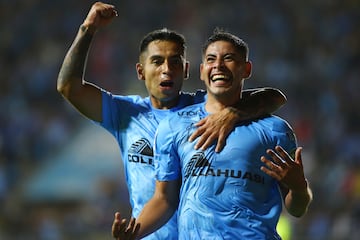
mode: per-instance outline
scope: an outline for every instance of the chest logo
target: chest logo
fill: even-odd
[[[144,164],[153,165],[153,157],[154,155],[152,147],[150,143],[147,139],[143,138],[142,138],[133,143],[130,147],[128,151],[128,161],[131,162]]]

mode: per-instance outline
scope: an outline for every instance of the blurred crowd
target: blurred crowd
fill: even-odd
[[[300,219],[287,218],[291,227],[292,239],[324,239],[349,240],[360,236],[360,142],[360,27],[360,2],[356,0],[320,0],[310,1],[280,0],[264,1],[230,0],[224,1],[206,0],[177,0],[171,1],[154,0],[122,1],[107,1],[118,6],[119,17],[109,26],[99,32],[93,44],[86,74],[87,79],[115,93],[147,95],[142,82],[137,81],[135,69],[138,53],[138,43],[147,32],[159,28],[166,27],[177,30],[186,36],[188,44],[188,58],[191,63],[191,80],[185,82],[185,91],[203,87],[198,78],[198,66],[200,62],[200,45],[216,26],[230,30],[248,42],[254,67],[251,80],[245,81],[245,87],[273,86],[279,88],[287,95],[288,101],[276,114],[288,120],[297,134],[299,144],[305,148],[303,158],[307,176],[314,192],[314,200],[307,215]],[[122,183],[108,183],[97,199],[79,203],[51,203],[31,204],[21,197],[23,182],[39,168],[66,147],[67,142],[76,135],[84,120],[56,91],[56,80],[61,63],[93,1],[81,0],[74,1],[28,0],[0,0],[0,207],[0,239],[33,239],[48,240],[81,239],[110,239],[110,228],[113,217],[112,213],[120,208],[117,204]]]

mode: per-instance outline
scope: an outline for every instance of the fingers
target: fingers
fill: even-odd
[[[132,231],[133,227],[134,229],[135,223],[135,218],[131,218],[128,226],[125,231],[126,232]]]
[[[302,147],[298,147],[296,150],[295,155],[295,162],[300,165],[303,166],[302,159],[302,154],[301,156],[302,151]]]
[[[271,157],[271,161],[267,159],[263,156],[262,155],[261,160],[265,165],[267,167],[261,166],[261,170],[270,176],[280,181],[284,176],[287,172],[288,170],[294,162],[293,160],[287,152],[280,146],[276,146],[275,151],[271,149],[269,149],[265,152]]]
[[[194,149],[198,149],[205,150],[215,142],[217,141],[216,149],[215,150],[216,152],[220,152],[223,148],[226,142],[226,138],[223,133],[210,130],[211,129],[206,129],[198,128],[193,134],[193,135],[197,135],[199,138],[196,143],[194,147]],[[189,140],[190,142],[190,137]]]
[[[226,143],[226,137],[228,137],[224,134],[220,134],[218,138],[217,145],[216,144],[215,152],[217,153],[221,152],[221,151],[224,147]]]
[[[281,146],[276,146],[274,150],[269,149],[265,152],[271,157],[271,161],[263,156],[262,155],[261,160],[265,165],[261,167],[261,170],[270,176],[277,180],[282,182],[291,189],[303,189],[303,185],[304,185],[302,180],[304,179],[303,172],[302,160],[301,155],[302,148],[300,147],[296,149],[295,154],[295,160],[291,157],[289,153],[284,150]]]
[[[197,149],[201,148],[201,150],[206,150],[217,138],[217,137],[214,133],[208,132],[204,132],[200,137],[197,142],[194,148]]]
[[[191,142],[194,141],[197,137],[201,136],[203,132],[204,132],[206,128],[205,127],[201,127],[207,122],[205,121],[207,120],[203,119],[194,124],[195,127],[198,127],[192,134],[189,138],[190,143]]]
[[[276,180],[280,180],[281,179],[281,175],[278,174],[279,170],[277,165],[276,165],[271,161],[267,159],[263,156],[262,155],[261,160],[266,166],[261,166],[261,171],[262,171],[268,175],[276,179]]]
[[[199,137],[194,147],[196,150],[200,148],[203,150],[207,149],[216,139],[217,138],[216,131],[211,130],[206,124],[206,120],[202,119],[204,120],[201,120],[195,124],[193,125],[198,127],[191,135],[189,138],[190,143],[191,142],[195,140],[195,139]]]
[[[118,14],[114,6],[112,5],[105,5],[107,6],[103,6],[103,8],[99,9],[99,13],[101,16],[102,17],[106,18],[110,18],[118,16]]]
[[[95,33],[98,28],[104,26],[110,22],[114,17],[118,16],[118,14],[114,6],[112,5],[99,2],[96,2],[91,8],[85,20],[84,21],[83,25],[91,29],[92,33]]]
[[[277,165],[282,168],[285,168],[287,165],[287,163],[285,159],[284,158],[284,153],[280,151],[274,152],[274,151],[270,149],[266,151],[271,157],[273,161]],[[276,147],[275,150],[277,150]]]
[[[139,230],[140,226],[139,224],[136,224],[136,220],[135,218],[131,218],[128,225],[126,219],[121,219],[121,216],[119,212],[116,212],[112,226],[112,237],[118,240],[131,240],[136,239],[137,234]]]
[[[226,117],[224,121],[222,114],[214,114],[206,117],[193,125],[198,128],[193,132],[189,138],[190,143],[191,142],[198,138],[198,139],[194,147],[196,149],[200,149],[205,150],[214,143],[217,142],[216,145],[215,152],[220,152],[224,147],[226,143],[226,139],[227,137],[233,129],[234,124],[232,118],[227,118]]]
[[[125,234],[130,237],[128,238],[131,240],[135,240],[136,237],[139,230],[140,226],[139,224],[136,224],[136,220],[135,218],[131,218],[128,226],[126,230],[125,229]]]
[[[112,226],[112,234],[114,238],[120,237],[119,236],[119,235],[121,224],[121,217],[119,212],[117,212],[116,211],[115,216]]]
[[[121,216],[119,212],[116,212],[115,215],[114,221],[112,227],[112,236],[117,239],[120,239],[122,233],[123,234],[126,230],[125,231],[126,226],[126,222],[127,223],[126,219],[121,219]]]
[[[139,230],[140,228],[140,224],[136,224],[135,227],[135,229],[133,231],[133,240],[135,240],[137,235],[138,235]]]
[[[118,16],[118,14],[116,10],[114,5],[107,4],[96,2],[93,7],[95,8],[95,10],[101,17],[106,18],[110,18]]]
[[[194,124],[195,127],[199,127],[205,124],[207,120],[207,118],[205,118],[198,121],[198,122]]]
[[[283,161],[289,163],[293,162],[293,160],[291,156],[280,146],[276,146],[275,149],[278,155],[280,155]]]
[[[205,128],[197,128],[191,135],[188,140],[190,141],[188,142],[190,142],[194,141],[197,137],[201,136],[205,130],[203,129]]]

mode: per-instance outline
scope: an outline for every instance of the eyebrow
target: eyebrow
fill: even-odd
[[[149,59],[153,59],[164,58],[163,56],[159,55],[151,55],[150,57],[149,55]]]
[[[239,55],[239,54],[232,52],[228,52],[230,53],[226,53],[223,55],[221,56],[235,56]],[[215,57],[218,55],[213,53],[209,53],[203,56],[207,57],[211,56]]]
[[[154,55],[149,56],[149,59],[153,60],[154,59],[165,58],[165,57],[161,55],[156,54]],[[179,54],[174,54],[176,55],[172,55],[167,58],[173,59],[174,58],[179,58],[183,59],[184,57],[183,55]]]

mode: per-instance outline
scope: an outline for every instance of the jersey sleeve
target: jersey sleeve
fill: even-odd
[[[121,119],[118,113],[118,109],[113,100],[113,96],[110,92],[102,91],[102,123],[98,123],[114,135],[116,133],[113,129],[117,128],[114,126],[119,126],[120,124]]]
[[[121,130],[128,128],[128,124],[130,120],[132,114],[137,114],[139,110],[137,105],[141,104],[140,102],[141,98],[136,95],[123,96],[119,95],[114,95],[104,90],[102,92],[102,122],[96,123],[103,127],[116,137]]]
[[[171,127],[171,122],[174,122],[170,118],[166,118],[161,121],[158,128],[155,136],[154,151],[154,162],[156,174],[156,179],[160,181],[166,181],[179,179],[181,175],[180,164],[180,160],[178,155],[174,147],[176,143],[175,138],[172,132]]]
[[[277,136],[276,141],[276,145],[278,145],[285,149],[293,158],[297,147],[297,141],[296,136],[292,128],[289,124],[289,123],[284,120],[279,118],[278,121],[275,121],[273,126],[273,130]]]

